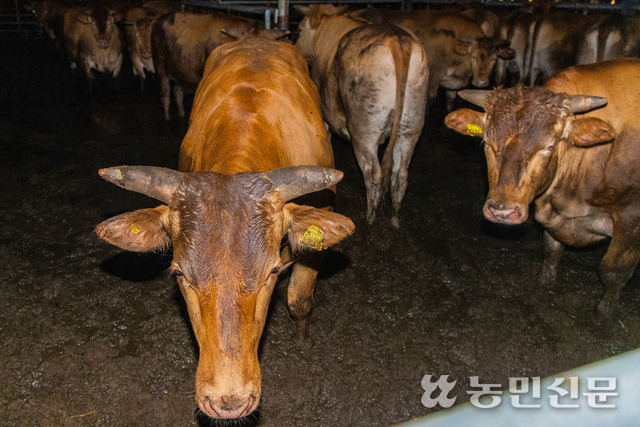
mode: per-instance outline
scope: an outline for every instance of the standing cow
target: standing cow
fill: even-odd
[[[367,221],[374,222],[379,203],[389,192],[392,200],[392,225],[399,227],[398,212],[406,190],[409,164],[423,126],[429,74],[426,54],[418,41],[413,35],[399,27],[388,24],[374,25],[341,14],[341,10],[330,5],[318,5],[299,8],[306,15],[300,24],[300,34],[296,45],[311,64],[312,76],[320,89],[324,116],[333,131],[352,142],[357,161],[364,176],[367,196]],[[377,148],[389,137],[389,142],[380,165]]]
[[[94,69],[99,72],[111,74],[116,80],[119,75],[123,59],[121,35],[119,30],[115,24],[114,16],[115,12],[109,9],[103,4],[95,2],[87,6],[77,6],[65,8],[62,13],[62,32],[61,36],[56,35],[56,40],[62,44],[72,70],[79,68],[83,73],[87,82],[88,91],[91,92],[94,78],[91,70]]]
[[[578,49],[577,60],[577,64],[585,64],[603,61],[620,57],[636,57],[640,56],[640,16],[634,16],[612,15],[592,26],[582,38]]]
[[[508,224],[519,224],[527,219],[530,203],[535,201],[535,218],[544,228],[544,260],[539,280],[542,285],[554,281],[565,245],[582,247],[611,237],[608,249],[598,269],[605,288],[604,298],[598,306],[599,312],[607,317],[616,309],[622,288],[632,275],[640,259],[640,124],[637,113],[640,109],[640,60],[627,58],[570,68],[555,75],[543,87],[529,88],[521,86],[491,91],[464,91],[460,96],[485,109],[485,113],[464,109],[453,112],[446,119],[447,126],[464,134],[484,137],[489,179],[489,193],[483,211],[485,217],[491,221]]]
[[[140,252],[173,246],[172,269],[187,304],[190,318],[200,350],[196,379],[196,400],[200,409],[209,417],[227,419],[246,417],[258,407],[261,389],[258,348],[270,299],[279,273],[294,262],[288,289],[288,304],[300,338],[308,340],[308,322],[321,252],[351,233],[355,225],[347,218],[325,208],[342,173],[334,169],[332,149],[321,118],[318,91],[310,78],[305,60],[293,46],[264,37],[250,37],[220,47],[208,57],[203,78],[196,93],[188,131],[181,145],[178,171],[153,167],[118,167],[100,170],[101,177],[124,188],[149,195],[167,204],[156,208],[139,210],[114,217],[97,226],[97,236],[121,248]],[[291,202],[303,195],[314,207]]]
[[[433,10],[419,10],[412,12],[392,11],[380,9],[363,9],[349,14],[355,17],[359,17],[375,23],[388,23],[397,25],[413,33],[422,44],[428,58],[429,68],[428,106],[432,104],[438,93],[438,87],[446,89],[447,110],[452,111],[457,91],[470,85],[481,88],[488,87],[497,58],[510,59],[515,54],[509,47],[509,41],[486,37],[481,27],[472,19],[457,12]]]
[[[153,23],[151,34],[151,45],[153,61],[161,90],[161,98],[165,119],[170,120],[169,108],[170,104],[171,81],[175,82],[173,91],[179,117],[185,117],[183,101],[185,91],[190,92],[195,91],[202,77],[206,60],[211,52],[217,47],[236,39],[223,32],[234,29],[240,35],[262,26],[260,22],[217,12],[209,14],[183,13],[176,12],[162,16]]]
[[[146,77],[145,72],[155,73],[155,68],[153,62],[151,44],[151,31],[153,22],[160,16],[180,10],[180,3],[157,0],[153,0],[141,6],[129,7],[124,14],[124,20],[117,23],[122,29],[131,60],[134,74],[140,81],[140,86],[143,90]]]

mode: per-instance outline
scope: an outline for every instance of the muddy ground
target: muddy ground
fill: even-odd
[[[594,321],[594,309],[602,294],[596,268],[605,248],[566,252],[556,285],[540,288],[534,281],[541,263],[541,229],[531,221],[520,227],[497,227],[483,220],[481,210],[486,192],[486,174],[482,149],[477,140],[457,135],[443,127],[441,107],[429,118],[411,164],[409,186],[401,213],[401,230],[394,230],[385,219],[369,227],[364,220],[364,186],[349,143],[333,139],[337,167],[345,172],[335,209],[356,221],[356,233],[329,251],[317,290],[310,332],[314,346],[301,351],[292,340],[293,326],[285,301],[287,278],[283,276],[274,294],[260,352],[263,382],[260,426],[388,425],[435,411],[421,405],[423,375],[449,375],[459,383],[454,390],[458,404],[468,400],[469,376],[478,375],[482,382],[507,385],[509,376],[548,376],[640,346],[640,287],[637,273],[624,289],[618,318],[606,323]],[[141,93],[129,73],[124,76],[120,92],[113,91],[108,80],[97,79],[95,96],[85,100],[51,41],[1,42],[0,47],[0,337],[0,425],[70,425],[195,425],[194,379],[198,351],[177,284],[165,273],[170,258],[158,254],[142,255],[124,252],[97,239],[92,227],[116,213],[156,205],[154,201],[103,182],[95,172],[101,167],[128,164],[176,167],[178,149],[187,126],[186,121],[163,122],[156,82]]]

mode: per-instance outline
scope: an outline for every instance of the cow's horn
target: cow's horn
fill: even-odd
[[[183,173],[166,168],[146,166],[119,166],[99,170],[100,176],[106,180],[125,189],[143,194],[168,204],[170,203],[172,196],[181,182],[183,177]]]
[[[567,95],[565,99],[565,104],[569,113],[580,113],[589,111],[603,106],[607,104],[607,99],[603,97],[594,96],[578,95]]]
[[[458,96],[465,100],[482,108],[484,108],[484,101],[487,96],[492,90],[463,90],[458,92]]]
[[[341,171],[333,169],[314,166],[293,166],[273,170],[266,173],[267,176],[272,182],[284,202],[291,200],[302,195],[322,190],[336,184],[342,179],[343,175]]]

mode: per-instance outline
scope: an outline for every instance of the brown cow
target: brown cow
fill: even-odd
[[[104,73],[109,73],[116,79],[120,72],[123,58],[120,32],[114,21],[114,11],[99,3],[92,3],[89,7],[77,6],[64,9],[62,21],[62,37],[56,36],[56,40],[61,41],[72,70],[79,68],[86,78],[89,92],[91,92],[94,78],[91,69]]]
[[[539,280],[542,285],[555,280],[558,266],[565,245],[582,247],[611,237],[610,243],[599,270],[606,294],[597,308],[602,315],[610,315],[617,306],[621,289],[630,278],[640,258],[640,125],[637,114],[640,109],[640,60],[625,58],[569,68],[552,77],[543,87],[527,88],[520,86],[492,91],[463,91],[460,96],[485,108],[486,114],[463,108],[446,117],[446,125],[461,133],[484,137],[489,179],[489,193],[484,208],[484,216],[491,221],[517,225],[527,219],[530,203],[535,201],[535,219],[544,226],[544,260]]]
[[[525,58],[535,24],[543,15],[525,9],[516,11],[504,18],[500,26],[499,33],[499,37],[509,41],[515,56],[511,59],[504,59],[498,58],[495,68],[495,84],[499,86],[511,85],[518,82],[523,82],[525,78]]]
[[[56,41],[56,44],[60,45],[62,37],[62,28],[63,14],[66,9],[72,5],[69,3],[64,3],[54,0],[44,0],[31,3],[26,3],[23,7],[32,13],[37,23],[45,30],[49,37]]]
[[[175,82],[173,90],[179,117],[185,117],[183,101],[185,91],[190,92],[195,91],[202,77],[206,59],[214,49],[222,44],[236,40],[222,31],[234,29],[247,33],[256,28],[263,26],[259,21],[233,16],[224,13],[216,12],[209,14],[183,13],[174,13],[165,15],[157,19],[152,26],[151,37],[151,44],[153,61],[161,89],[161,97],[165,119],[170,120],[169,108],[170,104],[171,81]]]
[[[131,7],[126,10],[124,14],[124,20],[118,23],[122,28],[129,52],[133,68],[133,73],[140,81],[141,89],[143,89],[146,77],[145,72],[155,73],[155,70],[152,57],[151,40],[151,31],[153,22],[160,16],[170,13],[179,11],[181,6],[179,2],[171,2],[159,0],[154,0],[145,3],[143,7]]]
[[[390,24],[369,24],[341,14],[341,10],[330,5],[317,5],[300,8],[307,16],[300,22],[300,34],[296,45],[309,61],[312,67],[311,73],[321,92],[324,117],[333,131],[352,142],[357,160],[364,177],[367,196],[367,221],[374,222],[380,201],[390,192],[392,202],[392,226],[399,227],[398,212],[407,187],[409,163],[423,126],[429,74],[426,55],[418,40],[407,31]],[[389,137],[389,142],[380,165],[377,148]]]
[[[295,261],[288,288],[288,305],[296,323],[298,336],[308,340],[308,321],[317,274],[319,251],[336,243],[354,231],[354,225],[348,218],[319,207],[328,207],[326,197],[334,194],[330,190],[343,176],[334,168],[332,149],[321,118],[318,91],[309,76],[307,62],[293,46],[264,37],[250,37],[219,47],[208,58],[203,78],[196,93],[188,131],[181,146],[179,164],[181,172],[155,167],[118,167],[100,170],[101,176],[122,187],[149,195],[167,204],[153,209],[145,209],[119,215],[100,224],[96,231],[101,238],[121,248],[137,251],[147,251],[173,245],[172,270],[177,277],[200,349],[200,356],[196,377],[196,400],[203,413],[214,418],[236,418],[248,416],[258,406],[261,388],[258,348],[270,299],[279,273]],[[303,195],[314,207],[289,202]]]
[[[349,14],[374,22],[385,22],[397,25],[412,32],[421,42],[427,55],[429,63],[429,75],[428,102],[430,106],[437,95],[439,86],[447,90],[447,109],[451,111],[455,98],[455,92],[471,84],[481,88],[489,86],[491,74],[498,57],[508,59],[513,57],[513,52],[508,46],[508,41],[485,37],[482,29],[473,19],[456,12],[432,10],[419,10],[412,12],[405,12],[376,9],[365,9]]]

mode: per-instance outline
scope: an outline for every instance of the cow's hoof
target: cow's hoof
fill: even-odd
[[[616,313],[618,304],[616,302],[603,298],[599,303],[597,307],[597,312],[600,317],[604,319],[611,319],[614,314]]]
[[[310,350],[313,346],[313,344],[311,340],[307,337],[306,339],[301,339],[298,337],[296,337],[296,346],[297,350],[302,351],[306,351]]]
[[[397,216],[393,216],[391,219],[391,224],[393,228],[398,229],[400,228],[399,220]]]

